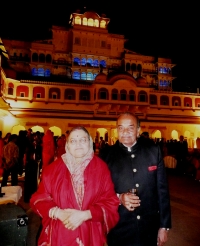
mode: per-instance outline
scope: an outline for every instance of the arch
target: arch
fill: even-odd
[[[37,86],[33,88],[33,97],[36,98],[45,98],[45,88],[40,86]]]
[[[169,97],[164,95],[163,94],[160,98],[160,105],[167,105],[165,106],[169,105]]]
[[[80,76],[81,77],[79,72],[78,71],[74,71],[72,77],[73,79],[80,80]]]
[[[108,140],[109,135],[108,137],[108,132],[106,128],[98,128],[97,130],[98,134],[96,135],[99,137],[98,140],[98,144],[100,140],[100,136],[101,138],[102,136],[104,140],[106,140],[105,138],[106,136],[107,140]]]
[[[76,57],[75,57],[73,61],[74,65],[77,66],[78,65],[79,67],[80,63],[80,58]]]
[[[44,73],[45,77],[50,77],[51,71],[50,73],[50,69],[46,69],[45,71],[45,75]]]
[[[165,66],[163,69],[163,73],[165,74],[169,71],[168,70]]]
[[[136,99],[135,95],[135,91],[131,90],[129,92],[129,101],[135,101]]]
[[[40,53],[39,56],[39,62],[44,63],[45,63],[45,55],[42,53]]]
[[[87,61],[87,65],[88,67],[92,67],[93,65],[93,60],[90,58],[88,58]]]
[[[104,67],[105,69],[106,65],[106,61],[105,60],[101,60],[100,63],[100,67]]]
[[[52,58],[50,54],[47,54],[46,57],[46,63],[51,63],[52,62]]]
[[[105,20],[101,20],[100,23],[100,28],[106,28],[106,21]]]
[[[192,107],[192,99],[188,97],[185,97],[184,100],[184,106],[187,107]]]
[[[118,90],[116,89],[112,89],[111,95],[111,99],[114,100],[118,100]]]
[[[31,74],[33,75],[31,76],[38,76],[38,72],[37,68],[32,68]]]
[[[195,98],[195,107],[200,107],[200,98]]]
[[[104,99],[108,100],[109,98],[109,94],[107,89],[105,88],[100,88],[98,92],[98,99]]]
[[[49,98],[52,99],[60,99],[60,95],[61,93],[59,88],[58,88],[52,87],[54,88],[50,88],[49,91]]]
[[[94,79],[93,76],[92,72],[88,72],[87,75],[87,80],[93,80]]]
[[[24,131],[25,130],[26,130],[24,126],[20,125],[16,125],[12,127],[11,134],[17,134],[18,135],[20,130]]]
[[[157,96],[156,95],[152,95],[151,93],[150,98],[150,104],[155,105],[157,105]]]
[[[34,52],[32,55],[32,62],[38,62],[38,54]]]
[[[143,91],[140,91],[138,94],[138,102],[148,102],[148,97],[147,92]]]
[[[8,95],[13,95],[14,89],[14,84],[13,83],[9,83],[8,86]]]
[[[90,91],[88,90],[82,89],[84,90],[80,90],[79,96],[79,100],[90,101]]]
[[[73,89],[65,89],[64,98],[64,99],[71,100],[75,100],[76,98],[76,91]]]
[[[19,97],[28,97],[29,95],[29,87],[22,85],[21,85],[17,87],[16,92],[16,96]]]
[[[31,128],[33,133],[37,132],[38,130],[40,133],[44,133],[44,131],[43,127],[36,125],[38,126],[34,126]]]
[[[134,63],[131,64],[131,69],[132,71],[136,71],[136,64]]]
[[[96,19],[94,21],[94,27],[99,27],[99,21],[100,20]]]
[[[87,18],[85,16],[83,19],[83,25],[86,25],[86,27],[88,23],[87,22]]]
[[[163,67],[159,67],[159,73],[163,73]]]
[[[159,130],[155,130],[152,134],[152,136],[151,134],[152,139],[161,139],[162,135],[161,136],[161,131]]]
[[[84,66],[86,65],[86,58],[82,58],[81,61],[81,65]]]
[[[126,101],[127,97],[127,91],[123,89],[123,90],[120,91],[120,100],[125,101]]]
[[[93,66],[95,67],[99,67],[99,62],[96,58],[93,62]]]
[[[178,141],[179,137],[178,136],[178,132],[176,130],[172,130],[171,134],[171,138],[174,139]]]
[[[82,72],[81,74],[81,78],[82,80],[86,80],[86,72]]]
[[[88,26],[94,26],[94,20],[92,18],[88,18]]]
[[[45,73],[44,72],[44,68],[38,68],[38,76],[43,76],[44,78]]]
[[[142,66],[143,65],[139,64],[137,66],[137,71],[141,72],[142,70]]]
[[[175,106],[181,106],[181,98],[177,96],[173,96],[172,99],[172,105]]]
[[[131,68],[130,63],[126,63],[126,71],[130,71]]]
[[[80,16],[76,16],[75,19],[75,24],[81,25],[81,20]]]
[[[56,126],[53,126],[48,129],[51,130],[52,133],[53,131],[53,135],[56,136],[61,136],[62,134],[62,132],[60,128]]]

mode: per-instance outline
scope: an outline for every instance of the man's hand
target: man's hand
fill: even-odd
[[[122,193],[122,195],[121,193],[119,197],[121,204],[123,204],[129,211],[133,211],[136,208],[140,206],[141,199],[140,201],[139,198],[137,195],[130,193]]]
[[[158,232],[157,245],[159,246],[163,246],[166,241],[167,243],[168,237],[168,231],[163,228],[160,228]]]

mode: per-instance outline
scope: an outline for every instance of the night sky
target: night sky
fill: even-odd
[[[78,9],[87,11],[92,10],[96,12],[100,15],[103,13],[110,19],[109,32],[119,34],[124,34],[128,41],[124,47],[145,55],[155,55],[161,57],[168,57],[172,58],[172,63],[177,64],[173,71],[173,75],[178,78],[173,81],[173,90],[195,92],[200,86],[199,72],[200,62],[199,55],[200,51],[199,26],[200,24],[197,1],[195,3],[183,1],[138,1],[123,0],[118,6],[117,1],[110,0],[104,1],[65,1],[61,0],[51,1],[40,0],[34,1],[11,0],[9,1],[2,1],[0,8],[0,37],[4,38],[23,39],[31,40],[48,38],[50,35],[49,28],[53,25],[67,26],[70,14]]]

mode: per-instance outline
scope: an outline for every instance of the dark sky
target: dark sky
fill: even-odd
[[[116,0],[98,1],[70,1],[66,0],[46,1],[45,0],[35,1],[9,0],[11,1],[2,1],[0,12],[0,37],[5,37],[27,39],[42,39],[48,36],[48,29],[53,25],[58,25],[67,26],[69,19],[70,13],[76,12],[76,9],[87,10],[95,10],[100,16],[103,12],[110,19],[109,32],[123,34],[130,40],[126,43],[126,47],[145,55],[157,55],[160,57],[171,57],[173,63],[177,64],[172,74],[178,78],[174,80],[173,85],[175,90],[186,91],[184,90],[193,91],[200,86],[199,72],[200,62],[198,58],[200,49],[199,29],[200,23],[197,3],[178,1],[138,1],[123,0],[119,5]]]

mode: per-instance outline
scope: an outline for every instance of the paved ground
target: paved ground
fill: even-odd
[[[169,233],[169,241],[164,246],[200,246],[199,238],[200,240],[200,182],[195,180],[190,176],[178,176],[173,173],[168,172],[168,177],[170,192],[171,203],[172,215],[172,224],[173,228]],[[22,197],[19,204],[25,209],[29,217],[28,235],[28,239],[27,246],[35,246],[36,242],[35,238],[40,224],[40,219],[31,210],[28,203],[24,203]],[[23,185],[23,181],[20,181],[19,185]]]

